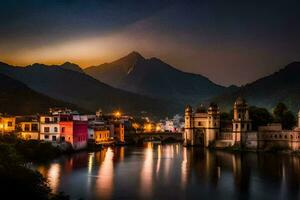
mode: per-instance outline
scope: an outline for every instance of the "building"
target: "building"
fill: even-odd
[[[42,140],[46,142],[50,142],[54,145],[57,146],[60,140],[60,129],[59,120],[59,116],[47,115],[43,115],[41,116],[40,117],[40,140]]]
[[[40,125],[39,120],[37,116],[29,116],[27,117],[22,117],[17,119],[18,123],[18,136],[23,139],[26,140],[40,140]]]
[[[184,145],[188,146],[199,145],[206,147],[213,146],[222,148],[230,146],[236,146],[249,149],[263,149],[265,150],[273,148],[297,150],[300,150],[300,110],[298,114],[298,126],[292,130],[282,130],[281,124],[270,124],[266,126],[262,126],[258,128],[258,131],[252,131],[252,122],[249,115],[249,110],[247,102],[243,98],[238,97],[233,106],[233,117],[232,121],[221,121],[219,108],[216,104],[212,103],[207,110],[202,104],[194,113],[191,106],[187,106],[185,110],[185,128],[183,136]]]
[[[114,128],[114,137],[116,142],[119,143],[123,143],[125,142],[124,135],[124,124],[120,119],[119,121],[115,121],[113,122]]]
[[[95,139],[93,140],[95,140],[95,144],[107,144],[112,142],[113,140],[110,135],[110,130],[104,127],[102,128],[95,128],[94,132],[95,136],[94,135]]]
[[[185,110],[185,131],[183,135],[184,137],[184,145],[188,146],[201,145],[207,147],[211,145],[215,142],[220,131],[220,112],[218,106],[213,103],[209,105],[208,111],[202,104],[194,113],[191,106],[187,106]]]
[[[0,133],[3,134],[12,133],[16,131],[16,117],[8,116],[0,116]]]
[[[60,117],[59,125],[60,129],[60,141],[63,145],[63,143],[70,144],[74,150],[78,150],[83,149],[87,147],[88,137],[88,121],[86,116],[72,115],[64,115]]]

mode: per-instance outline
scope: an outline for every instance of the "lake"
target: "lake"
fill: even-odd
[[[38,171],[49,180],[50,187],[56,192],[63,191],[73,199],[198,199],[273,199],[300,199],[300,158],[296,156],[264,153],[232,153],[221,151],[215,151],[199,148],[186,148],[179,144],[154,144],[149,142],[139,147],[134,146],[116,147],[107,148],[97,152],[82,152],[67,156],[63,156],[46,164],[42,164],[35,166]]]

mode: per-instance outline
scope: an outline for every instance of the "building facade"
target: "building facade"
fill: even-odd
[[[292,130],[282,130],[281,124],[270,124],[266,126],[262,126],[258,128],[258,131],[252,131],[252,122],[249,115],[249,110],[247,102],[243,98],[239,97],[235,102],[233,106],[233,118],[231,122],[227,121],[226,123],[222,122],[220,118],[220,112],[218,106],[212,103],[207,109],[203,106],[201,106],[194,111],[191,106],[187,106],[185,110],[185,130],[183,136],[184,146],[191,146],[198,145],[206,147],[213,146],[222,148],[230,146],[237,146],[242,148],[255,149],[265,149],[278,148],[296,150],[300,150],[300,110],[298,114],[298,126]]]
[[[0,134],[4,134],[11,133],[15,132],[16,128],[16,118],[11,116],[0,116]]]

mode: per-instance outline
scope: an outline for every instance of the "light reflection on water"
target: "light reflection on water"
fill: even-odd
[[[74,199],[82,198],[87,199],[193,199],[197,198],[206,199],[299,199],[300,189],[300,158],[296,156],[251,153],[237,154],[219,151],[210,151],[199,148],[185,148],[178,144],[163,145],[147,143],[142,147],[127,147],[109,148],[93,153],[82,152],[69,156],[64,156],[47,164],[36,166],[36,169],[48,178],[50,186],[54,192],[63,191],[68,194]]]

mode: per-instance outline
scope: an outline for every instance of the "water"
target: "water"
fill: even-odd
[[[282,199],[300,199],[300,158],[296,156],[252,153],[236,154],[219,151],[210,151],[199,148],[185,148],[178,144],[163,145],[148,143],[141,147],[126,147],[110,148],[94,153],[81,152],[70,156],[64,156],[47,164],[36,166],[38,171],[48,178],[50,185],[54,192],[63,191],[74,199],[82,198],[87,199],[206,199]]]

